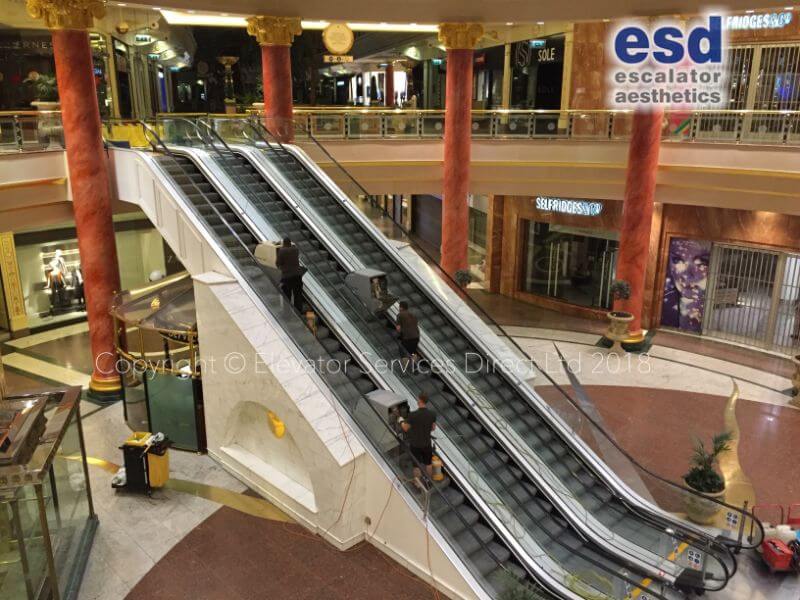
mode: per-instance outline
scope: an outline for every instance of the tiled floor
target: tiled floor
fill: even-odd
[[[678,480],[685,470],[692,434],[708,436],[722,427],[722,409],[735,381],[742,392],[738,416],[742,431],[741,459],[746,472],[753,479],[759,502],[787,503],[800,499],[800,472],[789,450],[800,427],[800,412],[788,406],[789,369],[784,361],[758,353],[710,343],[699,344],[680,335],[659,334],[649,357],[620,365],[607,352],[593,346],[603,326],[565,318],[498,300],[492,308],[506,332],[560,384],[567,383],[554,342],[576,370],[607,426],[622,445],[655,471]],[[206,500],[167,488],[148,498],[114,492],[110,487],[111,473],[92,467],[91,474],[95,503],[101,522],[80,596],[81,600],[115,600],[121,598],[285,598],[434,598],[432,589],[368,545],[344,554],[336,551],[299,529],[245,515]],[[3,349],[8,389],[18,391],[61,380],[85,385],[91,371],[86,324],[78,324],[5,343]],[[758,558],[741,556],[742,574],[722,593],[711,596],[726,600],[798,600],[800,593],[796,580],[767,575]],[[118,446],[129,432],[123,422],[121,404],[102,408],[84,401],[88,454],[109,461],[120,461]],[[205,456],[172,452],[173,477],[242,492],[244,487]],[[533,382],[546,399],[557,392],[542,373]]]
[[[371,545],[363,543],[346,552],[338,551],[300,526],[255,518],[225,507],[217,511],[192,531],[167,554],[133,589],[127,597],[131,600],[186,598],[216,600],[294,599],[321,600],[357,599],[382,600],[425,600],[445,597],[395,563]]]

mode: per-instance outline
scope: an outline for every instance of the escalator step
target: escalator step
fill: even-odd
[[[477,551],[470,557],[473,563],[481,574],[485,576],[494,571],[498,566],[506,563],[511,557],[511,551],[495,542],[491,542],[487,545],[486,549],[482,548]]]
[[[494,539],[494,532],[489,528],[481,523],[477,523],[468,530],[466,530],[456,536],[455,541],[463,550],[467,555],[471,555],[485,546]]]
[[[441,523],[451,535],[455,535],[469,527],[471,527],[479,520],[479,514],[473,509],[465,505],[461,505],[441,518]]]

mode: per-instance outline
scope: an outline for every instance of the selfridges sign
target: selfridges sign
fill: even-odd
[[[744,30],[781,29],[792,23],[793,14],[790,10],[784,12],[763,13],[757,14],[735,15],[726,17],[724,24],[725,29],[733,31]]]
[[[537,196],[535,200],[536,208],[539,210],[549,212],[555,212],[573,215],[590,216],[597,216],[602,212],[603,206],[601,202],[544,196]]]

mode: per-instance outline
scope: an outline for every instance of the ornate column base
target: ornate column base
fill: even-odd
[[[120,377],[116,375],[101,378],[96,375],[92,375],[87,393],[88,397],[95,401],[108,402],[113,402],[122,398],[123,392]]]

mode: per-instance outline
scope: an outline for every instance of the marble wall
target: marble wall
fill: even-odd
[[[582,110],[605,109],[605,47],[607,27],[606,23],[600,22],[574,23],[571,75],[571,95],[569,109]]]

